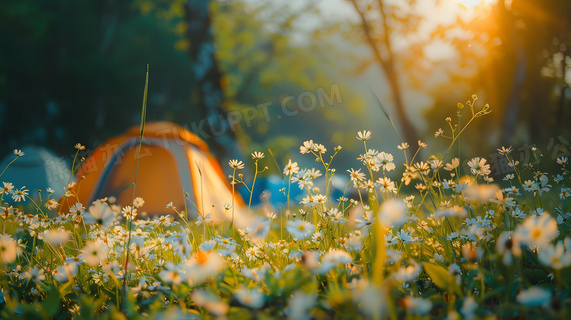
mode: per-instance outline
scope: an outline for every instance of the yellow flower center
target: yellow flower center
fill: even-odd
[[[541,235],[541,230],[538,228],[537,228],[533,230],[531,234],[531,238],[534,239],[538,239]]]
[[[207,253],[201,250],[198,250],[194,257],[199,264],[204,264],[207,262],[208,258]]]

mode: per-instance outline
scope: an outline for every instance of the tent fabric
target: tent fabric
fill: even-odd
[[[16,188],[26,187],[29,191],[29,196],[35,200],[39,199],[39,195],[38,190],[42,190],[42,199],[46,199],[47,193],[46,188],[52,188],[54,191],[50,198],[59,199],[63,194],[68,182],[71,178],[71,170],[63,157],[58,157],[54,154],[43,147],[33,146],[25,146],[21,150],[25,155],[19,158],[8,167],[0,179],[0,181],[13,183]],[[14,154],[8,154],[0,163],[0,173],[15,158]],[[10,197],[4,197],[4,201],[10,201]]]
[[[198,137],[182,127],[168,122],[151,122],[146,125],[140,154],[135,196],[144,198],[145,204],[139,212],[145,212],[150,216],[174,212],[165,206],[171,201],[178,211],[184,210],[192,217],[196,217],[199,212],[203,215],[210,213],[213,219],[220,220],[224,214],[224,205],[233,203],[238,208],[243,207],[244,202],[236,192],[232,200],[231,188],[225,177],[221,167],[213,156],[209,153],[207,144]],[[130,129],[123,135],[111,139],[98,147],[79,170],[77,176],[80,177],[76,191],[80,203],[88,204],[97,199],[113,196],[122,207],[131,204],[133,197],[133,184],[137,167],[137,157],[139,153],[139,142],[140,130],[138,126]]]

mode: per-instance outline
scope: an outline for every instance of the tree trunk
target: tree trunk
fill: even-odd
[[[188,25],[186,36],[190,44],[188,52],[190,58],[193,63],[193,77],[194,87],[192,91],[193,101],[198,104],[199,114],[195,120],[204,121],[205,125],[201,127],[202,134],[209,143],[219,160],[224,161],[239,155],[236,138],[234,131],[235,126],[231,125],[223,107],[224,97],[221,84],[222,76],[216,59],[214,38],[211,25],[208,0],[188,0],[185,6],[185,19]],[[223,164],[223,168],[228,167]]]
[[[394,69],[394,65],[389,63],[389,70],[385,72],[390,84],[392,95],[394,100],[397,117],[401,125],[401,129],[403,133],[403,137],[405,141],[409,143],[410,147],[409,151],[414,154],[418,148],[418,144],[417,142],[419,139],[417,132],[406,113],[406,107],[403,100],[401,87],[398,75]]]
[[[405,142],[409,143],[410,147],[409,151],[414,154],[418,148],[418,135],[414,127],[410,121],[406,113],[406,108],[403,99],[400,78],[395,68],[395,60],[393,55],[392,46],[387,18],[382,1],[378,0],[381,17],[383,20],[383,31],[384,33],[383,40],[385,55],[383,56],[372,34],[372,29],[364,13],[359,7],[355,0],[351,0],[361,19],[363,30],[367,41],[372,50],[375,61],[379,64],[385,75],[389,83],[397,115],[397,119],[401,126],[403,133]]]

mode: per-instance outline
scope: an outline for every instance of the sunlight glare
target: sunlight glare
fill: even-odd
[[[481,0],[456,0],[457,3],[461,4],[466,7],[466,8],[471,9],[478,5],[483,1]]]

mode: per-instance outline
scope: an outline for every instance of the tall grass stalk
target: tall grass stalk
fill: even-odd
[[[20,156],[16,154],[16,158],[15,158],[10,162],[8,164],[0,174],[0,178],[3,175],[10,165],[16,161]]]
[[[147,100],[148,90],[149,68],[149,64],[147,64],[145,83],[143,96],[142,107],[139,141],[137,156],[135,175],[133,186],[132,202],[133,204],[135,199],[136,193],[136,189],[139,166],[140,156],[141,151],[146,119]],[[124,276],[123,283],[121,304],[120,308],[124,314],[125,312],[124,308],[126,296],[128,290],[127,286],[129,275],[127,271],[129,260],[129,250],[132,233],[132,216],[130,215],[126,219],[128,234],[127,242],[125,247],[125,251]]]

